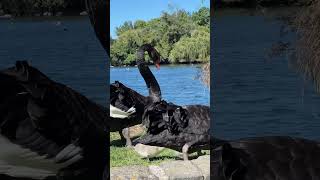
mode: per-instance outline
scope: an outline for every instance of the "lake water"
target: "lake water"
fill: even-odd
[[[80,92],[99,104],[106,106],[106,99],[107,97],[106,90],[109,74],[106,70],[107,55],[96,38],[93,30],[87,17],[80,17],[70,18],[60,17],[56,18],[45,19],[41,18],[37,19],[0,20],[0,69],[13,66],[16,60],[28,60],[30,64],[36,67],[46,74],[52,79],[65,84]]]
[[[87,17],[78,17],[70,18],[61,17],[45,19],[43,18],[27,18],[12,20],[0,20],[0,69],[13,66],[16,60],[27,60],[34,66],[38,68],[54,80],[65,84],[80,92],[96,102],[105,105],[107,96],[106,92],[106,88],[109,76],[107,72],[107,56],[97,39]],[[193,66],[183,65],[181,66],[162,66],[160,70],[156,70],[152,68],[161,86],[164,99],[183,105],[186,104],[209,104],[209,90],[196,78],[199,72],[198,66]],[[143,80],[135,67],[128,68],[111,68],[111,81],[118,80],[124,83],[130,87],[145,95],[147,94],[147,90]]]
[[[320,95],[316,94],[310,82],[304,81],[300,74],[297,74],[294,69],[288,66],[288,61],[286,56],[268,60],[266,55],[272,44],[280,40],[280,31],[281,23],[258,15],[250,15],[246,13],[231,13],[225,14],[221,13],[215,17],[213,27],[211,31],[214,38],[213,43],[214,70],[213,85],[213,96],[211,100],[214,111],[213,127],[213,131],[216,136],[221,138],[234,139],[252,136],[281,135],[286,135],[310,138],[311,139],[320,139]]]
[[[162,66],[158,71],[154,66],[150,67],[156,78],[160,86],[162,94],[163,99],[167,101],[175,103],[180,105],[197,104],[209,105],[209,90],[197,77],[199,76],[200,70],[199,66],[187,65],[180,65],[176,66]],[[117,80],[123,83],[129,87],[144,95],[148,95],[148,90],[143,79],[140,74],[137,67],[122,67],[120,68],[116,67],[110,69],[110,82],[113,82]]]

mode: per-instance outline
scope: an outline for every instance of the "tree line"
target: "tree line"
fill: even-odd
[[[135,55],[137,48],[143,44],[148,43],[152,44],[159,52],[165,62],[174,64],[181,63],[204,63],[209,61],[210,57],[210,9],[206,7],[202,7],[198,11],[191,13],[187,12],[184,10],[177,10],[173,12],[163,12],[159,18],[156,18],[149,21],[138,20],[134,22],[128,21],[116,28],[116,32],[117,38],[111,40],[111,65],[115,66],[126,65],[135,65]]]
[[[71,12],[73,11],[78,13],[84,10],[85,10],[85,4],[84,0],[0,0],[0,10],[5,14],[10,14],[14,16],[32,16],[37,14],[42,15],[46,12],[52,13],[53,15],[57,13],[58,12]]]

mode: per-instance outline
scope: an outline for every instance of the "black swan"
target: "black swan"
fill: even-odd
[[[0,141],[1,145],[0,154],[0,174],[19,178],[44,179],[50,177],[56,177],[62,179],[74,178],[77,179],[102,179],[103,171],[107,164],[108,160],[108,150],[109,138],[107,132],[106,119],[108,118],[106,109],[101,106],[94,103],[70,88],[64,85],[51,80],[41,72],[24,61],[17,61],[15,67],[5,69],[0,72],[0,78],[1,82],[6,84],[0,90],[1,97],[0,102]]]
[[[179,106],[172,103],[169,103],[161,99],[160,87],[156,84],[153,91],[149,93],[152,98],[144,108],[143,117],[143,123],[148,129],[146,135],[135,140],[134,141],[135,144],[139,143],[147,145],[165,147],[179,151],[182,151],[184,160],[188,160],[188,152],[196,151],[200,152],[203,149],[209,149],[210,145],[210,137],[209,133],[210,127],[210,109],[208,106],[198,105]],[[157,81],[152,79],[153,80],[148,82],[151,82]],[[152,91],[152,87],[148,89]],[[140,71],[141,72],[146,72],[148,71]],[[154,76],[149,76],[153,78]],[[143,74],[143,76],[147,73]]]
[[[151,106],[147,107],[144,113],[143,120],[147,128],[147,133],[143,136],[135,140],[134,139],[134,144],[139,143],[147,145],[164,147],[176,150],[181,152],[182,150],[184,160],[188,160],[188,153],[196,151],[199,152],[203,149],[210,150],[210,136],[209,132],[210,128],[210,109],[208,106],[198,105],[194,105],[180,106],[164,101],[159,102],[154,102]]]
[[[133,125],[141,124],[142,120],[142,116],[143,112],[148,100],[148,98],[129,88],[124,85],[118,81],[116,81],[110,85],[110,120],[112,125],[111,130],[112,132],[119,131],[121,138],[121,140],[126,142],[126,146],[131,147],[132,143],[131,141],[128,127],[135,126]]]
[[[82,95],[62,84],[57,83],[51,80],[38,70],[30,66],[25,62],[19,61],[14,68],[7,69],[0,72],[0,81],[3,85],[0,90],[0,180],[32,180],[36,179],[55,180],[74,180],[103,179],[103,172],[105,177],[109,177],[109,170],[108,161],[109,151],[108,147],[109,143],[108,129],[106,123],[108,117],[106,109],[92,102]],[[86,0],[87,10],[96,34],[105,50],[109,53],[109,30],[108,26],[109,20],[107,15],[109,11],[108,5],[109,1],[103,0]]]
[[[215,143],[212,149],[211,162],[210,166],[211,170],[211,178],[219,180],[301,180],[320,180],[320,144],[319,142],[298,138],[274,136],[269,137],[261,137],[242,139],[235,141]]]
[[[126,145],[130,147],[132,144],[130,139],[128,127],[143,123],[142,122],[142,117],[144,112],[147,105],[160,100],[161,96],[161,91],[158,83],[145,61],[144,54],[146,50],[150,57],[157,67],[159,67],[160,60],[160,56],[156,49],[149,44],[143,44],[137,51],[137,63],[140,73],[144,79],[149,90],[149,96],[144,96],[133,90],[127,87],[121,83],[117,81],[110,85],[110,125],[111,131],[119,131],[121,136],[122,140],[126,139]]]

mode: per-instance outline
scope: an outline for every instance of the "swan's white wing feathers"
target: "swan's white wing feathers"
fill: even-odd
[[[122,110],[118,108],[111,105],[110,106],[110,117],[123,119],[128,118],[128,117],[136,112],[136,109],[133,107],[132,106],[129,110],[125,111]]]

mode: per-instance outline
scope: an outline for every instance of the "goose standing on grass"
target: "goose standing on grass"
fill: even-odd
[[[137,63],[139,71],[143,78],[149,91],[149,96],[144,96],[129,88],[117,81],[110,85],[110,89],[111,93],[110,98],[110,127],[111,131],[119,131],[121,136],[122,140],[126,140],[126,146],[132,146],[128,127],[143,123],[142,122],[142,117],[146,107],[150,104],[161,100],[161,92],[160,87],[156,79],[145,61],[145,52],[147,51],[151,60],[153,61],[157,68],[159,68],[160,59],[160,55],[157,51],[151,44],[145,44],[138,48],[137,53]]]

